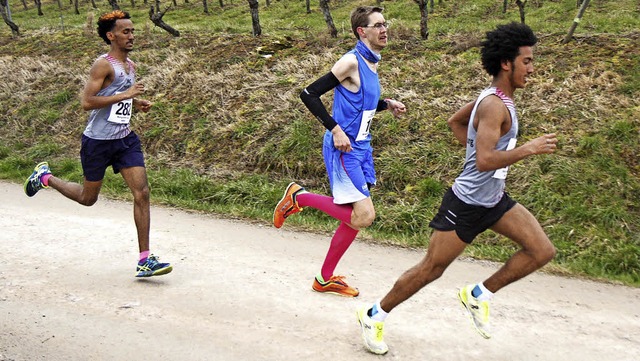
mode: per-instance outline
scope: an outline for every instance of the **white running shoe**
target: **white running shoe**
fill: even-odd
[[[476,298],[472,296],[472,291],[475,285],[468,285],[458,290],[457,295],[462,305],[466,310],[470,317],[476,330],[483,337],[487,339],[491,337],[490,333],[489,316],[489,301],[480,301]]]
[[[388,346],[383,340],[383,332],[384,322],[376,321],[372,320],[367,314],[369,307],[365,306],[357,310],[358,321],[361,327],[362,336],[366,348],[371,352],[375,354],[383,355],[388,352]]]

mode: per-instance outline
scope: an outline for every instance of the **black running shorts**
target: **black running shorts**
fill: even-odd
[[[505,192],[499,202],[492,208],[467,204],[460,200],[454,193],[450,187],[445,194],[438,212],[429,224],[430,227],[441,231],[448,231],[455,230],[457,235],[466,243],[470,244],[478,234],[483,232],[492,226],[508,211],[517,203]]]

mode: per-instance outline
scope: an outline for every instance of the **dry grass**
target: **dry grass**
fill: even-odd
[[[331,64],[354,44],[348,39],[283,38],[269,35],[258,38],[241,35],[199,35],[187,32],[182,38],[172,39],[143,27],[132,58],[139,64],[139,80],[147,85],[146,97],[155,103],[152,113],[135,115],[132,126],[143,139],[151,168],[161,172],[187,168],[218,183],[244,182],[259,174],[263,192],[255,197],[267,205],[254,204],[254,212],[268,214],[279,185],[295,178],[316,191],[327,192],[320,145],[323,128],[306,110],[298,98],[300,90],[330,69]],[[634,70],[640,56],[637,31],[622,35],[590,34],[567,46],[559,45],[560,36],[543,33],[536,54],[536,72],[527,89],[518,92],[516,100],[522,125],[522,142],[548,132],[559,133],[560,147],[556,155],[528,159],[513,167],[508,181],[511,194],[532,210],[558,245],[560,267],[594,276],[613,275],[629,282],[638,282],[637,260],[624,255],[640,250],[637,236],[640,232],[640,149],[640,91]],[[477,45],[480,37],[467,34],[443,34],[434,42],[419,42],[410,28],[397,21],[392,45],[384,51],[380,71],[383,95],[400,99],[410,108],[406,117],[397,120],[383,113],[378,116],[373,130],[379,185],[374,194],[379,209],[376,224],[364,237],[388,238],[414,246],[424,245],[429,234],[427,224],[443,192],[459,172],[465,152],[447,129],[446,119],[460,106],[469,101],[490,81],[479,66]],[[65,35],[43,32],[26,36],[11,43],[0,42],[0,79],[11,79],[0,83],[0,163],[8,158],[26,169],[41,156],[75,159],[87,114],[80,110],[78,98],[92,60],[106,49],[93,35],[89,40],[80,28]],[[471,250],[475,256],[498,259],[509,252],[498,252],[490,235]],[[206,195],[206,181],[183,175],[203,190],[194,193],[199,200],[228,202],[224,188],[216,190],[213,198]],[[256,49],[285,42],[290,46],[275,51],[273,57],[263,58]],[[23,159],[19,157],[6,149],[25,149]],[[617,258],[625,263],[614,267]],[[323,97],[329,105],[331,95]]]

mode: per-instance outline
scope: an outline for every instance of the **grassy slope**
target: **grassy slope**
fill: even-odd
[[[209,4],[211,15],[202,16],[200,4],[181,4],[163,19],[183,33],[175,39],[151,25],[145,5],[135,9],[122,5],[133,14],[137,29],[136,51],[131,56],[140,65],[139,77],[148,87],[147,97],[155,103],[152,113],[136,115],[133,128],[141,135],[147,151],[154,201],[183,207],[267,221],[283,187],[293,178],[315,192],[328,193],[321,156],[321,127],[297,99],[300,89],[327,70],[353,43],[348,24],[348,14],[356,2],[345,1],[333,3],[332,14],[340,32],[337,39],[328,38],[320,11],[305,14],[303,1],[280,0],[260,9],[264,36],[253,39],[246,2],[234,1],[221,10],[217,2]],[[535,75],[527,88],[516,97],[522,125],[522,142],[546,132],[557,132],[561,141],[557,155],[529,158],[513,166],[508,181],[509,192],[536,215],[560,251],[551,270],[640,284],[640,161],[638,156],[640,107],[640,21],[634,1],[600,1],[590,6],[570,45],[560,44],[576,12],[575,1],[528,1],[527,22],[539,35]],[[519,19],[514,5],[503,15],[498,1],[443,1],[430,16],[430,39],[424,42],[418,38],[418,8],[412,0],[384,2],[386,18],[393,22],[390,46],[384,52],[380,72],[384,95],[399,98],[409,107],[409,114],[399,121],[381,112],[373,135],[380,186],[373,192],[379,217],[363,237],[421,248],[428,242],[428,224],[444,191],[459,172],[464,153],[446,127],[446,118],[461,105],[470,100],[489,82],[479,65],[477,44],[484,32],[499,23]],[[67,4],[61,12],[55,3],[45,3],[43,18],[12,0],[13,17],[25,35],[12,40],[7,26],[0,29],[0,177],[21,181],[37,161],[48,159],[57,175],[76,181],[82,181],[77,155],[79,136],[87,119],[77,100],[88,70],[96,55],[107,50],[93,32],[93,16],[108,10],[106,2],[99,2],[100,9],[92,11],[86,3],[78,17]],[[487,231],[466,253],[477,258],[504,260],[515,250],[510,242]],[[336,223],[319,212],[307,211],[303,217],[292,217],[287,225],[331,232]],[[128,194],[122,181],[110,174],[104,188],[110,195]],[[256,54],[258,46],[273,47],[288,45],[267,59]],[[62,12],[65,26],[64,33],[59,26]]]

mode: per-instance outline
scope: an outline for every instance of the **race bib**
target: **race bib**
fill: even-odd
[[[133,99],[129,98],[121,101],[112,105],[110,114],[107,120],[110,122],[120,124],[128,124],[130,120],[132,112],[132,107]],[[116,95],[123,92],[116,92]]]
[[[495,171],[493,176],[491,177],[498,179],[506,179],[508,172],[509,166],[502,168]],[[506,149],[507,151],[515,148],[517,140],[516,138],[511,138]]]
[[[356,140],[357,141],[365,140],[369,135],[371,124],[374,116],[376,112],[375,110],[364,110],[363,113],[360,126]]]

